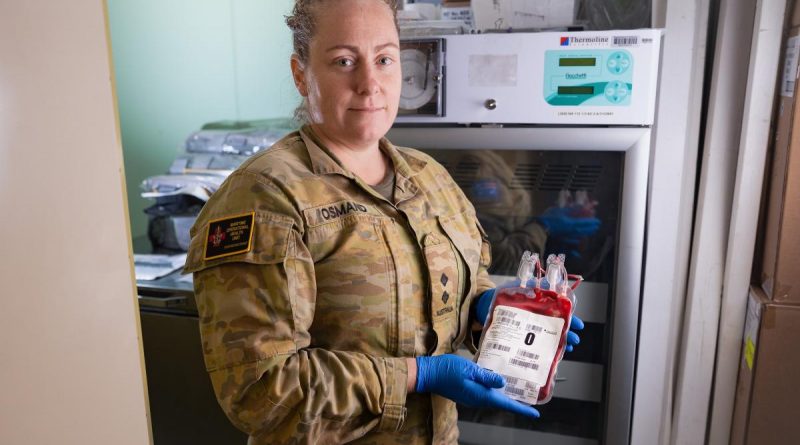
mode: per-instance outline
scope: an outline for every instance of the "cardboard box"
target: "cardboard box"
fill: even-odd
[[[794,1],[789,4],[787,4],[787,8],[790,7],[792,8],[792,15],[790,16],[790,20],[788,26],[793,27],[800,26],[800,8],[798,2]]]
[[[761,274],[757,279],[769,297],[776,302],[800,304],[800,113],[797,100],[798,55],[800,55],[800,27],[793,26],[784,45],[783,68],[780,78],[777,121],[771,165],[770,180],[767,197],[765,225],[761,229],[763,233],[763,254],[761,260]],[[800,8],[796,8],[791,21],[800,23]]]
[[[763,290],[756,286],[751,286],[748,304],[731,431],[731,445],[753,445],[795,443],[800,441],[800,386],[797,381],[800,376],[800,347],[796,344],[800,338],[800,306],[775,303],[769,300]]]

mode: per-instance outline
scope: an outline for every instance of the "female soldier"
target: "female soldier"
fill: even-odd
[[[298,0],[287,22],[294,34],[293,78],[303,99],[308,125],[248,160],[229,177],[204,208],[193,228],[186,272],[193,272],[206,365],[220,404],[235,425],[250,435],[250,444],[343,443],[457,443],[455,402],[503,409],[538,418],[536,410],[490,389],[504,386],[503,378],[451,353],[465,340],[474,349],[468,332],[472,299],[493,287],[486,272],[491,258],[471,205],[441,165],[418,151],[396,147],[384,138],[397,113],[401,79],[394,0]]]

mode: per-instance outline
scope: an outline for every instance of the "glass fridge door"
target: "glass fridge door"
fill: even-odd
[[[478,218],[492,244],[492,265],[489,271],[497,285],[513,280],[523,251],[538,252],[543,260],[550,254],[565,253],[568,272],[583,276],[587,283],[578,290],[577,315],[585,319],[585,328],[581,335],[582,343],[572,352],[566,354],[559,368],[554,399],[539,408],[543,417],[535,422],[507,412],[458,406],[463,431],[476,430],[462,436],[462,443],[497,443],[499,429],[480,427],[486,425],[517,430],[517,436],[524,435],[523,430],[590,440],[585,443],[599,443],[602,437],[605,414],[603,390],[609,343],[607,333],[609,303],[614,277],[623,153],[613,152],[514,150],[468,150],[426,149],[428,153],[447,169],[475,207]],[[545,440],[539,434],[537,443],[557,443]],[[522,443],[519,437],[508,443]]]
[[[577,290],[576,314],[585,321],[580,343],[559,365],[553,400],[537,407],[543,416],[534,421],[505,412],[459,406],[460,444],[612,444],[628,442],[638,325],[650,138],[649,128],[581,127],[408,127],[392,129],[388,138],[397,145],[417,148],[429,154],[447,169],[473,205],[492,246],[491,278],[498,286],[512,280],[524,250],[537,251],[543,259],[551,253],[565,253],[567,271],[584,276],[585,281]],[[468,350],[458,352],[469,357]]]

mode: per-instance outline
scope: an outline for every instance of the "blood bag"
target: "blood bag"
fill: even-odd
[[[501,390],[510,398],[532,405],[547,403],[551,399],[558,365],[565,351],[567,334],[575,305],[574,291],[583,279],[578,276],[568,276],[564,264],[564,255],[549,255],[547,263],[547,270],[543,275],[538,255],[526,251],[521,260],[516,280],[511,286],[499,288],[495,293],[483,331],[476,360],[479,365],[503,375],[507,385]],[[570,279],[575,280],[571,286]]]

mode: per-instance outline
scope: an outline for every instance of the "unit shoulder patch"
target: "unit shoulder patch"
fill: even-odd
[[[252,249],[252,240],[254,221],[254,211],[249,213],[213,220],[209,222],[206,233],[204,255],[204,259],[208,260],[248,252]]]

